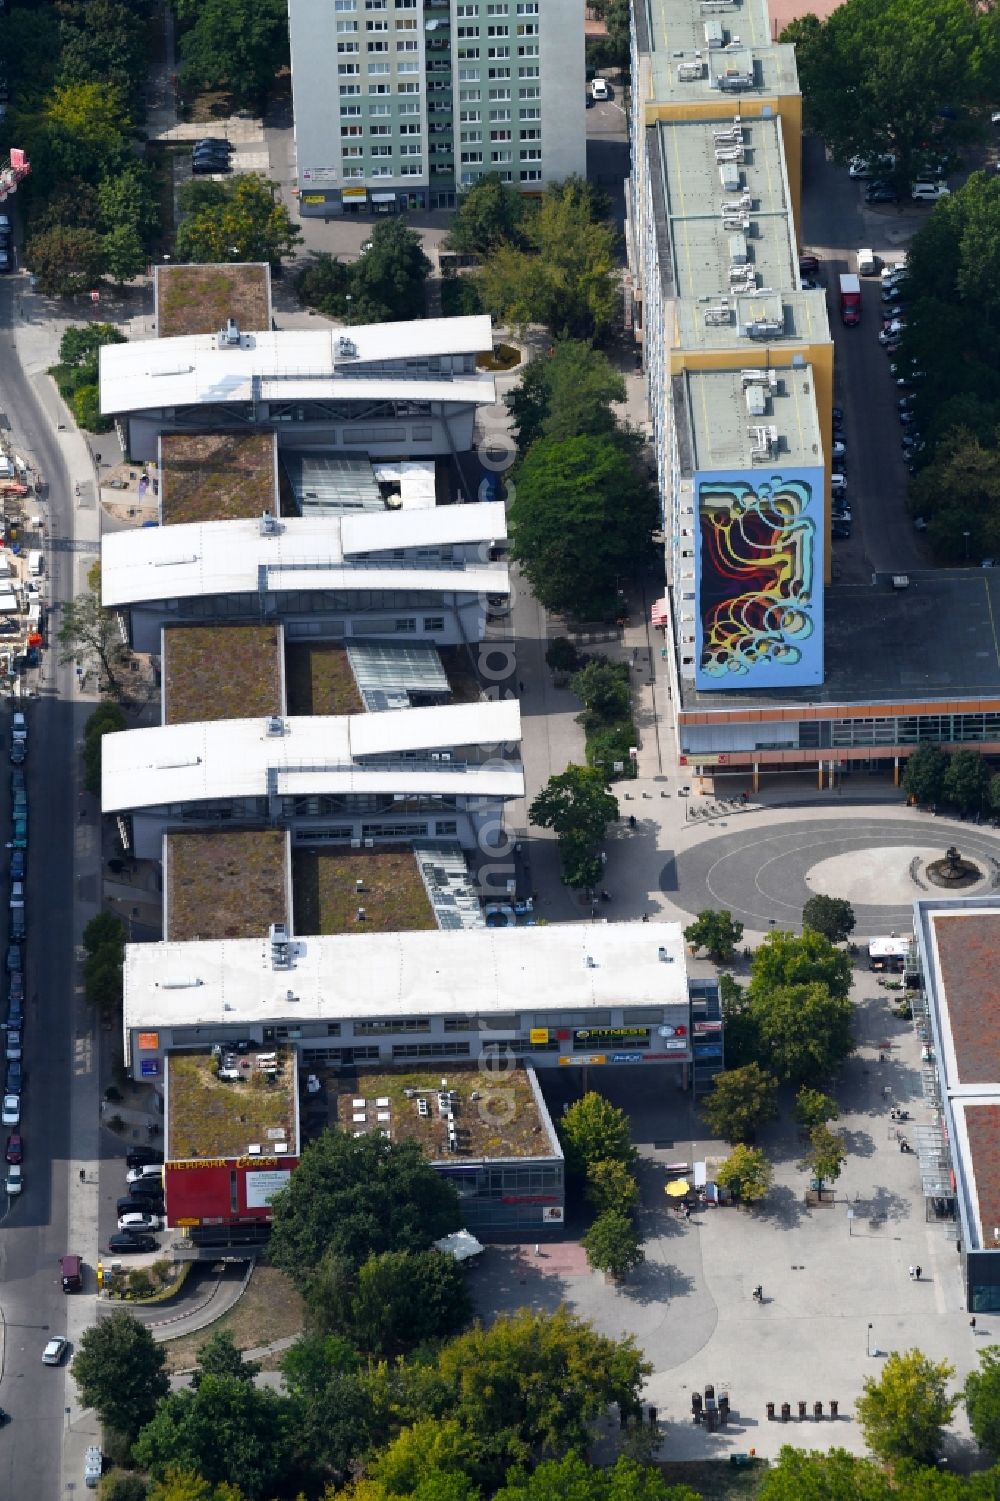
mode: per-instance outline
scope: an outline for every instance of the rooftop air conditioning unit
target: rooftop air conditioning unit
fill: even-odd
[[[766,415],[768,407],[768,394],[766,388],[761,385],[753,384],[745,387],[745,398],[749,417],[760,418]]]
[[[237,319],[229,318],[223,328],[218,333],[218,344],[220,348],[239,348],[241,343],[241,336]]]
[[[751,445],[751,457],[753,463],[766,463],[772,460],[777,449],[778,437],[777,427],[773,425],[766,426],[753,426],[748,429],[748,435]]]
[[[262,1147],[260,1143],[252,1143],[248,1145],[247,1152],[249,1156],[254,1156],[259,1157],[262,1153]]]
[[[271,961],[273,969],[284,969],[291,968],[292,962],[292,950],[288,929],[286,923],[276,923],[269,926],[269,941],[271,949]]]
[[[281,716],[270,716],[266,721],[266,733],[269,738],[281,738],[284,734],[284,722]]]
[[[732,320],[732,309],[727,302],[706,307],[704,315],[704,321],[707,326],[728,326]]]
[[[337,340],[337,353],[340,358],[356,358],[358,354],[356,343],[347,336],[339,336]]]
[[[696,54],[694,59],[679,63],[677,74],[678,82],[701,80],[705,74],[704,61]]]
[[[261,514],[259,521],[259,532],[261,536],[272,536],[278,534],[279,530],[279,526],[278,519],[271,513],[266,511]]]

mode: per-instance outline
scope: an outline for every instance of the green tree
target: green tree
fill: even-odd
[[[564,772],[554,774],[529,807],[529,821],[537,827],[551,828],[560,839],[569,836],[581,837],[591,846],[599,844],[604,836],[607,824],[618,817],[619,807],[617,800],[606,788],[606,779],[601,771],[572,764]]]
[[[715,1173],[717,1182],[741,1202],[752,1203],[762,1200],[771,1188],[773,1180],[773,1170],[762,1150],[737,1143]]]
[[[224,186],[224,201],[191,213],[181,221],[176,234],[176,256],[179,261],[202,263],[265,262],[277,268],[283,258],[290,256],[302,238],[278,196],[278,185],[255,174],[241,174]]]
[[[83,931],[81,941],[86,954],[91,955],[107,947],[114,949],[119,955],[123,955],[125,939],[125,927],[121,919],[109,912],[104,911],[98,913],[88,921]]]
[[[575,890],[595,892],[602,876],[603,866],[599,855],[584,835],[572,832],[560,836],[557,841],[560,860],[560,876],[563,884]]]
[[[904,1353],[892,1352],[887,1356],[879,1379],[865,1378],[863,1394],[856,1401],[857,1416],[868,1447],[876,1458],[887,1464],[911,1461],[917,1464],[932,1464],[940,1450],[944,1428],[951,1419],[959,1397],[946,1394],[946,1383],[955,1370],[947,1361],[933,1362],[915,1348]]]
[[[226,1482],[212,1484],[192,1470],[171,1468],[164,1479],[152,1482],[147,1493],[146,1482],[142,1480],[143,1489],[141,1494],[149,1501],[243,1501],[243,1494],[237,1487]],[[136,1481],[141,1477],[132,1476]]]
[[[517,327],[540,322],[553,333],[600,340],[609,332],[618,315],[620,297],[615,256],[615,231],[611,225],[600,220],[593,190],[580,178],[549,186],[536,209],[525,217],[523,228],[526,250],[503,242],[487,257],[479,276],[484,303],[500,322]]]
[[[124,695],[124,681],[118,674],[125,653],[118,622],[114,613],[102,607],[98,591],[89,589],[63,605],[58,638],[61,647],[60,660],[61,664],[74,663],[90,670],[96,667],[102,675],[107,691],[113,699],[120,700]]]
[[[834,1183],[839,1177],[847,1155],[842,1136],[833,1132],[824,1124],[818,1124],[811,1130],[808,1150],[800,1164],[802,1169],[809,1172],[817,1182],[820,1192],[827,1185]]]
[[[804,1085],[797,1093],[793,1113],[797,1123],[810,1132],[815,1128],[839,1117],[839,1108],[834,1100],[820,1091]]]
[[[617,1209],[608,1209],[598,1215],[581,1239],[590,1267],[608,1273],[617,1280],[623,1279],[644,1260],[641,1239],[632,1216]]]
[[[760,1045],[748,992],[729,973],[720,973],[719,978],[719,988],[725,1031],[725,1051],[728,1068],[737,1068],[760,1059]]]
[[[516,493],[509,515],[513,557],[521,563],[537,597],[547,609],[563,611],[579,619],[599,618],[612,612],[619,578],[629,577],[648,555],[651,533],[656,523],[656,503],[651,484],[635,463],[631,445],[612,435],[581,435],[564,441],[544,437],[535,442],[515,471]]]
[[[418,1252],[387,1251],[369,1258],[359,1269],[351,1309],[351,1332],[361,1348],[370,1353],[393,1355],[430,1340],[449,1337],[467,1325],[473,1310],[463,1271],[454,1258],[434,1249]]]
[[[816,982],[753,989],[751,998],[752,1014],[761,1053],[779,1080],[796,1084],[815,1081],[836,1071],[853,1049],[851,1030],[854,1009],[849,999],[833,995],[823,983]]]
[[[572,672],[577,668],[581,660],[580,655],[573,641],[563,635],[553,638],[546,650],[545,659],[548,666],[555,672]]]
[[[459,195],[456,213],[447,237],[448,248],[461,254],[485,255],[501,244],[518,244],[521,240],[521,227],[526,216],[530,211],[526,201],[516,188],[504,184],[497,173],[488,173]]]
[[[634,1213],[639,1204],[640,1196],[638,1183],[629,1168],[628,1162],[619,1157],[603,1157],[595,1160],[588,1160],[586,1167],[586,1196],[599,1214],[609,1210],[616,1210],[628,1214]]]
[[[296,277],[295,286],[300,301],[332,318],[345,319],[348,307],[347,295],[352,289],[351,266],[329,254],[320,252]]]
[[[836,948],[825,936],[808,928],[799,936],[790,932],[770,931],[755,951],[752,963],[750,989],[751,999],[755,1004],[758,997],[780,987],[821,983],[835,998],[846,998],[850,990],[852,975],[850,957]]]
[[[101,413],[99,388],[96,384],[79,387],[72,396],[70,404],[76,424],[86,432],[97,434],[110,431],[114,425],[110,418],[106,417]]]
[[[990,810],[995,814],[1000,812],[1000,773],[993,775],[990,780],[988,790],[988,799]]]
[[[931,461],[914,479],[911,486],[911,510],[928,521],[927,535],[936,557],[947,563],[958,564],[1000,552],[1000,480],[997,473],[997,449],[995,435],[987,442],[975,436],[964,423],[942,436],[934,447]],[[964,373],[960,388],[963,401],[968,402],[969,377]],[[935,366],[940,368],[947,355],[938,355],[935,348]]]
[[[126,226],[136,232],[144,246],[148,246],[157,236],[159,229],[159,213],[148,170],[139,161],[100,181],[97,191],[97,202],[101,229],[106,233]]]
[[[373,1132],[356,1138],[338,1130],[328,1130],[307,1147],[289,1184],[273,1201],[273,1226],[269,1251],[271,1263],[286,1271],[301,1288],[329,1250],[355,1267],[384,1251],[426,1251],[439,1238],[459,1228],[461,1219],[455,1188],[436,1173],[414,1140],[395,1142]]]
[[[825,140],[839,162],[857,153],[868,158],[882,151],[895,153],[895,179],[908,191],[928,139],[943,151],[961,134],[961,122],[949,118],[974,99],[983,33],[974,13],[960,0],[935,0],[919,9],[907,0],[848,0],[816,29],[807,20],[784,34],[799,44],[799,74],[810,127]]]
[[[978,1351],[979,1368],[970,1372],[964,1384],[963,1397],[971,1429],[979,1445],[995,1455],[1000,1454],[1000,1345],[988,1345]]]
[[[941,796],[948,758],[940,746],[922,744],[908,758],[903,769],[902,784],[904,792],[919,803],[936,803]]]
[[[30,236],[25,246],[25,264],[35,277],[42,292],[49,296],[72,296],[93,288],[100,279],[106,268],[105,249],[101,238],[95,229],[69,225],[52,228]]]
[[[438,1371],[448,1390],[450,1415],[482,1445],[482,1453],[495,1489],[509,1465],[547,1454],[557,1458],[571,1450],[584,1450],[591,1438],[591,1425],[614,1403],[627,1412],[636,1410],[643,1384],[651,1369],[630,1337],[616,1341],[598,1334],[563,1306],[551,1314],[537,1314],[524,1308],[512,1316],[501,1316],[488,1328],[477,1327],[446,1344],[438,1356]]]
[[[432,266],[422,249],[420,236],[397,218],[377,222],[371,233],[369,249],[353,263],[351,270],[352,297],[347,322],[360,323],[413,320],[425,315],[426,280]]]
[[[121,1006],[123,994],[122,960],[108,947],[86,957],[83,967],[84,989],[87,1001],[97,1010],[106,1014],[115,1012]]]
[[[979,752],[972,750],[959,750],[950,754],[942,785],[942,794],[945,800],[967,813],[981,811],[987,800],[990,774],[988,766]]]
[[[186,90],[224,89],[231,93],[237,106],[263,111],[270,85],[278,69],[289,64],[288,17],[284,0],[180,0],[177,18],[192,25],[180,38],[181,84]]]
[[[133,280],[145,271],[148,263],[148,257],[138,230],[134,225],[124,224],[114,227],[101,237],[101,250],[104,270],[116,284],[122,285]]]
[[[885,1472],[869,1459],[861,1458],[836,1448],[824,1452],[806,1451],[787,1445],[782,1447],[778,1459],[764,1472],[757,1501],[891,1501],[897,1494]]]
[[[245,1360],[241,1350],[236,1345],[230,1330],[218,1330],[199,1349],[196,1360],[196,1369],[191,1383],[195,1390],[206,1376],[216,1376],[252,1382],[262,1367],[257,1363]]]
[[[599,1164],[613,1162],[631,1170],[636,1160],[636,1152],[631,1140],[631,1126],[628,1114],[595,1091],[588,1091],[564,1112],[556,1126],[565,1157],[567,1170],[571,1176],[581,1180],[587,1178],[593,1168]]]
[[[380,1390],[368,1391],[367,1382],[374,1388],[408,1379],[410,1369],[405,1363],[367,1367],[363,1379],[358,1356],[347,1340],[333,1335],[309,1334],[299,1339],[284,1356],[282,1366],[286,1385],[294,1402],[296,1446],[299,1456],[308,1456],[311,1468],[320,1479],[342,1479],[354,1470],[361,1456],[388,1441],[399,1409],[385,1401]],[[407,1411],[405,1420],[412,1422],[424,1413]]]
[[[630,711],[630,687],[627,665],[620,663],[613,663],[592,657],[573,677],[570,684],[572,690],[584,705],[584,712],[579,718],[587,729],[628,718]]]
[[[91,322],[84,325],[71,325],[64,332],[60,342],[58,363],[49,369],[62,396],[69,398],[82,387],[93,387],[98,383],[100,349],[106,345],[127,342],[126,337],[112,324]]]
[[[504,398],[517,432],[518,447],[522,457],[539,437],[548,437],[561,440],[582,435],[613,434],[617,428],[617,420],[611,404],[625,401],[624,378],[603,353],[583,341],[559,338],[545,357],[535,358],[527,366],[521,380]]]
[[[757,1127],[775,1118],[777,1114],[777,1081],[754,1062],[740,1068],[725,1071],[715,1076],[712,1091],[702,1102],[702,1111],[711,1130],[725,1140],[736,1143],[751,1140]]]
[[[96,796],[100,796],[101,788],[102,745],[104,734],[120,732],[127,727],[127,721],[123,712],[117,704],[101,703],[91,714],[85,724],[83,742],[84,785],[87,791]]]
[[[856,926],[856,919],[851,903],[844,899],[818,894],[809,898],[804,905],[802,916],[803,925],[823,935],[833,943],[846,941]]]
[[[71,1369],[83,1404],[96,1410],[102,1422],[127,1437],[133,1437],[153,1415],[158,1404],[169,1392],[169,1383],[165,1370],[165,1354],[148,1329],[126,1311],[120,1309],[83,1332]]]
[[[232,1482],[252,1501],[263,1501],[286,1483],[292,1463],[292,1413],[288,1400],[242,1379],[205,1374],[197,1389],[186,1389],[165,1396],[139,1433],[132,1450],[137,1463],[156,1479],[164,1479],[171,1469],[190,1470],[212,1483]]]
[[[565,1501],[699,1501],[698,1493],[684,1485],[670,1486],[659,1471],[649,1466],[644,1466],[625,1456],[619,1457],[614,1466],[608,1469],[591,1466],[580,1454],[573,1453],[560,1460],[545,1460],[533,1470],[516,1470],[509,1475],[506,1484],[496,1495],[493,1501],[551,1501],[558,1497]]]
[[[735,920],[729,910],[706,909],[699,913],[696,919],[684,929],[685,940],[692,949],[704,948],[713,962],[720,963],[729,961],[733,958],[736,946],[742,939],[744,928],[743,924]]]

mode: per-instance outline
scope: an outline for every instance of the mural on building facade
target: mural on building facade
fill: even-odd
[[[708,690],[803,685],[823,681],[822,584],[822,470],[812,469],[787,474],[751,472],[697,476],[699,534],[697,686]]]

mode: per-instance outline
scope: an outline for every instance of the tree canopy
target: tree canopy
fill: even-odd
[[[804,903],[802,918],[803,925],[823,935],[832,943],[844,942],[850,935],[856,926],[856,919],[851,903],[844,899],[816,893]]]
[[[631,1140],[631,1125],[627,1112],[611,1103],[606,1097],[595,1091],[589,1091],[565,1110],[556,1125],[565,1156],[567,1171],[577,1179],[585,1179],[599,1164],[614,1162],[630,1170],[636,1162],[636,1152]]]
[[[716,1173],[718,1183],[732,1193],[735,1198],[746,1203],[757,1202],[765,1197],[773,1183],[773,1169],[761,1150],[737,1142],[728,1156],[719,1166]]]
[[[300,300],[330,317],[345,323],[411,320],[425,316],[426,280],[432,266],[422,250],[419,235],[398,219],[382,220],[373,227],[367,250],[352,262],[344,262],[327,254],[320,254],[298,276],[296,285]]]
[[[775,1118],[777,1114],[777,1080],[755,1063],[750,1063],[739,1068],[727,1070],[715,1076],[712,1091],[701,1103],[702,1112],[712,1130],[720,1137],[731,1142],[744,1142],[751,1139],[757,1127]]]
[[[751,969],[750,993],[753,1000],[783,986],[808,985],[817,982],[825,986],[832,996],[842,999],[848,997],[852,976],[850,957],[839,950],[822,934],[806,928],[801,935],[775,930],[770,931],[754,952]]]
[[[615,606],[618,579],[630,576],[650,551],[650,538],[657,519],[657,504],[651,484],[637,463],[632,442],[610,434],[583,434],[563,440],[543,437],[534,442],[514,471],[515,497],[509,513],[513,557],[521,563],[540,602],[548,609],[562,611],[578,619],[606,618]]]
[[[963,1397],[971,1429],[978,1443],[994,1455],[1000,1455],[1000,1345],[989,1345],[978,1350],[979,1369],[970,1372],[964,1384]]]
[[[127,1437],[133,1437],[153,1416],[158,1404],[169,1393],[169,1382],[165,1370],[166,1358],[162,1347],[155,1342],[149,1330],[125,1310],[119,1310],[83,1331],[71,1368],[84,1406],[93,1407],[104,1423]]]
[[[946,1394],[946,1383],[955,1372],[947,1361],[933,1362],[917,1349],[904,1352],[892,1352],[887,1356],[878,1379],[866,1377],[862,1396],[857,1399],[856,1410],[865,1440],[873,1455],[887,1464],[908,1461],[918,1464],[931,1464],[939,1453],[944,1429],[951,1419],[959,1397]]]
[[[278,196],[278,186],[258,174],[241,174],[224,183],[212,184],[212,193],[202,191],[184,200],[197,205],[180,221],[176,237],[176,256],[179,261],[201,263],[266,262],[277,268],[303,239]]]
[[[119,675],[124,653],[124,646],[115,613],[103,608],[98,589],[91,588],[63,605],[58,637],[61,648],[60,663],[75,663],[89,670],[97,668],[102,675],[108,692],[115,700],[124,696],[124,679]]]
[[[303,1288],[329,1252],[356,1269],[370,1257],[388,1251],[427,1251],[435,1240],[459,1228],[461,1220],[455,1188],[435,1172],[414,1140],[395,1142],[373,1132],[356,1138],[338,1130],[328,1130],[307,1146],[288,1186],[274,1199],[270,1260]]]
[[[503,183],[498,173],[488,173],[459,195],[457,209],[448,233],[447,242],[450,249],[461,254],[486,255],[501,244],[522,244],[521,231],[526,214],[530,211],[527,201],[516,188]]]
[[[176,14],[184,27],[179,43],[182,87],[188,90],[225,89],[232,95],[236,105],[262,112],[270,85],[279,68],[289,63],[288,18],[286,0],[177,0]]]
[[[607,789],[607,779],[603,770],[571,764],[564,772],[554,774],[528,808],[529,821],[536,826],[553,829],[558,839],[563,881],[570,886],[580,888],[597,886],[602,868],[596,847],[603,839],[608,822],[618,817],[618,801]]]
[[[814,1126],[809,1133],[809,1145],[801,1164],[802,1169],[810,1172],[817,1182],[819,1190],[836,1181],[839,1177],[847,1155],[842,1135],[832,1132],[824,1122]]]
[[[233,1482],[251,1501],[266,1501],[280,1485],[283,1489],[295,1465],[294,1426],[289,1402],[271,1390],[261,1389],[238,1377],[204,1374],[196,1389],[183,1389],[164,1397],[135,1440],[133,1452],[137,1462],[157,1479],[164,1479],[171,1469],[190,1470],[212,1483]]]
[[[684,930],[685,941],[694,949],[704,948],[712,960],[719,963],[733,959],[736,946],[742,939],[744,928],[743,924],[734,919],[728,910],[705,909]]]
[[[541,437],[563,440],[582,435],[614,434],[618,425],[611,404],[625,402],[625,380],[603,353],[583,341],[563,338],[557,340],[545,356],[533,359],[527,366],[521,380],[504,398],[517,432],[518,449],[522,455]]]
[[[619,1209],[606,1209],[596,1217],[580,1239],[589,1263],[594,1269],[608,1273],[616,1279],[622,1279],[644,1260],[641,1238],[632,1215]]]
[[[798,1084],[818,1081],[836,1071],[853,1049],[852,1034],[853,1005],[849,999],[832,994],[823,982],[813,982],[770,987],[751,987],[751,1014],[758,1041],[759,1056],[767,1061],[779,1081]]]
[[[947,764],[947,755],[939,745],[922,744],[908,757],[903,768],[902,781],[903,788],[907,795],[921,803],[934,803],[940,798]]]

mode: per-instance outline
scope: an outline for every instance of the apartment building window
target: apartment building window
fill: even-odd
[[[503,142],[512,140],[512,133],[510,129],[499,128],[501,129],[491,129],[490,134],[490,140],[494,142]]]
[[[511,110],[508,108],[489,109],[489,118],[491,122],[503,122],[511,120]]]
[[[353,118],[360,117],[362,112],[360,104],[342,106],[340,112],[341,118]]]
[[[346,145],[342,147],[342,156],[345,161],[356,159],[363,157],[363,146],[360,144],[356,145]]]
[[[358,32],[358,24],[356,20],[348,20],[346,21],[338,21],[336,24],[336,31],[338,35],[344,35]]]
[[[420,90],[420,82],[399,82],[397,88],[398,95],[415,94],[419,94]]]
[[[421,131],[421,125],[414,123],[399,124],[398,133],[400,136],[419,135]]]
[[[396,1033],[425,1033],[431,1031],[429,1018],[405,1019],[376,1019],[365,1021],[356,1021],[353,1026],[354,1036],[375,1036]]]
[[[479,83],[480,79],[480,70],[476,68],[460,66],[458,72],[459,82]]]
[[[399,149],[401,157],[407,157],[418,156],[422,154],[422,144],[419,141],[415,142],[402,142]]]
[[[419,100],[407,100],[400,103],[398,112],[401,116],[419,114],[420,112]]]
[[[397,72],[400,74],[410,74],[419,72],[420,68],[419,59],[400,58],[397,63]]]
[[[511,92],[510,87],[489,88],[488,95],[490,101],[509,101],[511,98]]]
[[[410,53],[419,51],[419,42],[415,39],[397,39],[396,46],[397,53]]]
[[[473,61],[480,59],[480,50],[478,45],[465,45],[458,48],[458,58],[462,61]]]
[[[521,141],[536,141],[541,139],[541,130],[536,127],[521,130]]]
[[[491,80],[499,80],[512,78],[510,67],[497,66],[488,68],[487,78]]]
[[[405,177],[419,177],[423,175],[423,169],[421,160],[416,162],[404,162],[401,167],[400,176]]]
[[[334,8],[337,13],[356,12],[356,0],[335,0],[335,4]]]
[[[518,45],[517,54],[518,58],[535,58],[539,56],[539,44],[536,42],[526,42]]]
[[[339,93],[340,97],[358,96],[361,91],[359,84],[344,84],[339,86]]]
[[[391,113],[391,107],[389,103],[376,102],[378,103],[372,103],[369,107],[369,116],[373,118],[389,116]]]
[[[456,8],[456,16],[458,20],[478,18],[479,8],[478,4],[459,4]]]
[[[489,25],[487,28],[487,36],[490,38],[507,38],[510,34],[508,25]]]
[[[505,59],[511,57],[510,47],[506,45],[498,45],[491,45],[487,50],[487,57],[490,59]]]
[[[518,0],[515,13],[519,16],[538,15],[538,0]]]
[[[461,162],[464,164],[479,164],[483,162],[483,155],[482,151],[463,151],[461,154]]]
[[[518,91],[518,98],[521,100],[527,100],[538,99],[540,96],[540,88],[536,85],[527,85],[529,86],[520,87]]]
[[[371,33],[384,33],[389,31],[389,24],[388,20],[366,21],[366,32]]]
[[[519,108],[519,119],[522,121],[540,120],[540,108],[537,106],[527,106]]]
[[[367,69],[369,77],[378,76],[385,76],[390,74],[391,68],[389,63],[384,63],[370,62]]]
[[[349,41],[347,42],[337,42],[337,51],[338,55],[356,55],[360,51],[358,41]]]
[[[470,1044],[466,1042],[442,1042],[436,1043],[410,1044],[392,1045],[392,1059],[428,1058],[437,1057],[470,1057]]]
[[[363,133],[363,127],[359,125],[354,126],[341,126],[341,134],[342,138],[360,137]]]
[[[380,144],[375,144],[371,146],[371,156],[376,159],[390,158],[393,152],[393,148],[391,144],[386,145]]]
[[[379,40],[367,42],[367,52],[370,54],[380,54],[388,52],[389,49],[387,41]]]
[[[390,83],[376,83],[369,81],[368,90],[369,95],[389,95],[392,91]]]
[[[471,110],[461,109],[460,114],[460,123],[465,124],[477,124],[481,122],[481,110]]]
[[[360,65],[357,63],[338,63],[338,76],[354,76],[360,74]]]
[[[456,33],[458,41],[469,39],[474,40],[478,40],[480,34],[478,26],[459,26]]]
[[[363,166],[344,166],[344,175],[345,179],[352,180],[364,179],[365,173]]]
[[[490,159],[493,164],[503,164],[511,162],[513,160],[511,148],[501,148],[496,150],[491,151]]]
[[[519,178],[521,182],[537,182],[541,180],[542,174],[540,169],[522,169],[519,174]]]
[[[538,36],[538,27],[537,23],[531,22],[526,22],[517,24],[516,33],[519,36]]]
[[[538,65],[524,65],[519,67],[518,72],[518,78],[537,78],[541,75]]]

